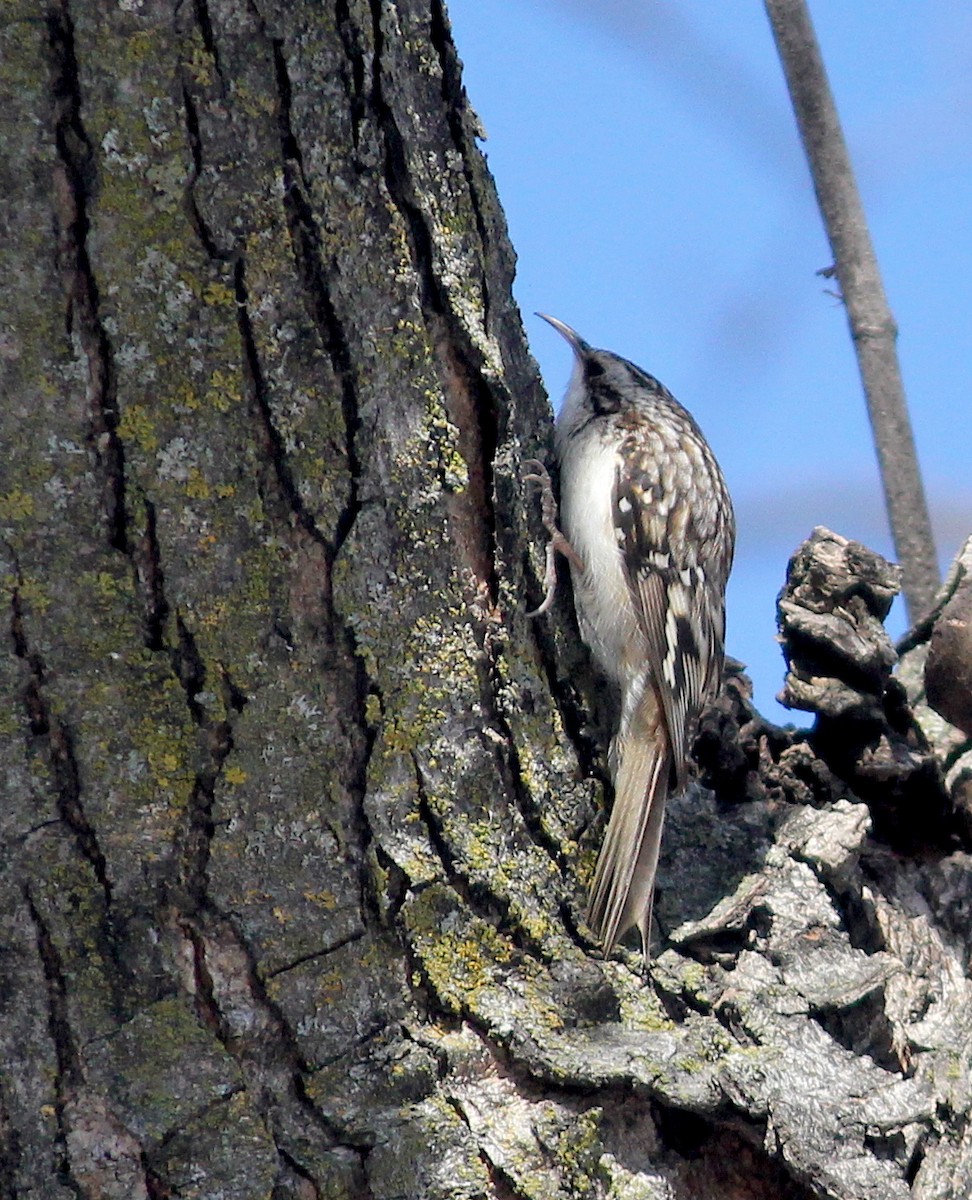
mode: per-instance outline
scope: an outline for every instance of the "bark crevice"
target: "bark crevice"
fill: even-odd
[[[81,779],[71,730],[52,710],[45,694],[46,672],[40,654],[30,649],[19,587],[14,587],[11,597],[11,638],[15,653],[28,669],[27,681],[23,691],[23,701],[31,737],[49,766],[53,793],[60,820],[70,832],[81,856],[89,865],[100,889],[103,903],[103,947],[111,958],[115,957],[114,937],[111,927],[112,899],[113,891],[106,860],[95,831],[85,812]]]
[[[443,106],[454,146],[460,154],[472,212],[479,238],[483,262],[489,261],[493,250],[494,240],[491,236],[481,199],[481,189],[477,181],[477,176],[470,161],[470,119],[478,125],[478,120],[469,108],[468,100],[461,76],[461,68],[455,46],[450,33],[445,8],[440,0],[430,0],[430,42],[438,56],[442,77],[442,92]],[[483,294],[483,310],[484,324],[488,325],[491,311],[491,292],[489,274],[483,270],[479,280]]]
[[[340,393],[345,430],[346,479],[347,495],[332,532],[323,542],[327,550],[329,571],[352,529],[360,508],[358,485],[363,473],[356,446],[356,437],[360,424],[358,396],[349,342],[332,300],[320,230],[309,200],[300,146],[291,121],[292,91],[282,39],[271,39],[278,100],[278,127],[284,183],[283,203],[296,270],[314,325],[329,358]],[[292,482],[282,476],[285,491],[301,522],[313,530]],[[266,423],[270,422],[269,409],[263,405],[261,411]]]
[[[235,254],[232,248],[220,246],[214,233],[202,212],[197,197],[198,184],[203,175],[204,161],[201,131],[197,107],[188,82],[184,81],[181,89],[186,139],[190,154],[191,166],[185,182],[184,198],[187,217],[208,259],[214,263],[231,263]],[[216,61],[214,48],[211,53]]]
[[[412,264],[420,285],[420,301],[437,365],[449,417],[456,430],[456,446],[467,467],[467,483],[463,493],[452,495],[453,531],[476,585],[484,589],[488,601],[494,604],[499,591],[496,570],[496,521],[493,468],[501,431],[495,396],[482,380],[481,355],[471,349],[467,333],[453,310],[449,294],[438,275],[435,236],[421,205],[405,139],[392,102],[385,93],[386,37],[383,22],[387,16],[380,1],[371,0],[373,49],[371,101],[383,139],[384,183],[406,230]],[[465,139],[462,127],[453,123],[450,127],[459,157],[465,156]],[[445,25],[439,13],[440,57],[444,54]],[[442,468],[442,482],[445,493],[453,492],[448,471]],[[488,320],[488,295],[481,285],[484,325]]]
[[[88,441],[100,474],[102,507],[109,546],[127,553],[128,549],[124,447],[117,431],[119,417],[112,346],[99,313],[99,290],[87,247],[89,224],[88,207],[96,186],[95,156],[82,119],[82,95],[70,8],[66,1],[47,11],[55,147],[57,154],[54,165],[54,209],[57,226],[58,260],[65,291],[67,333],[76,335],[86,362],[89,423]]]
[[[69,1112],[70,1099],[82,1083],[81,1063],[71,1024],[69,1012],[69,986],[52,932],[35,903],[29,887],[24,885],[23,896],[34,931],[35,941],[47,991],[47,1026],[57,1066],[52,1088],[55,1099],[56,1147],[52,1148],[60,1182],[78,1196],[83,1196],[84,1192],[72,1170],[69,1148],[70,1121]]]
[[[213,686],[193,635],[181,615],[176,613],[177,642],[169,649],[172,671],[182,687],[187,708],[199,735],[202,761],[196,772],[180,836],[176,839],[179,850],[179,887],[191,912],[208,904],[208,867],[214,830],[212,814],[217,784],[234,744],[233,722],[229,715],[223,719],[212,719],[198,698],[208,684]],[[240,714],[247,703],[246,696],[233,684],[227,668],[221,667],[221,677],[217,684],[226,714]]]

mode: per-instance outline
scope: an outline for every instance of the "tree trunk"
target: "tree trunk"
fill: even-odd
[[[969,1005],[963,920],[970,876],[963,855],[906,858],[901,820],[870,813],[842,777],[905,804],[934,799],[936,847],[956,837],[938,777],[900,698],[897,732],[883,726],[894,690],[878,617],[850,631],[877,644],[868,738],[855,758],[761,723],[736,676],[701,731],[700,756],[720,798],[698,787],[672,806],[657,914],[670,943],[645,981],[635,953],[601,961],[580,917],[602,823],[603,704],[563,595],[552,618],[526,619],[541,595],[543,540],[518,464],[548,448],[550,415],[510,295],[513,259],[440,3],[339,0],[324,5],[75,1],[13,14],[1,25],[4,386],[0,542],[10,635],[3,659],[3,853],[0,874],[0,1197],[887,1197],[968,1193]],[[867,771],[903,761],[912,755],[884,793]]]

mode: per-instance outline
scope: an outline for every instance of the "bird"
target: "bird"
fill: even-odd
[[[617,354],[590,346],[574,329],[554,317],[539,313],[572,347],[575,366],[554,433],[560,481],[559,523],[552,544],[568,558],[579,630],[598,670],[617,687],[620,698],[618,725],[608,754],[615,796],[589,896],[587,922],[607,955],[630,928],[638,928],[646,965],[650,960],[651,913],[666,799],[688,786],[688,757],[701,709],[719,688],[724,660],[725,592],[734,554],[735,521],[731,499],[720,466],[693,417],[656,378]],[[548,556],[548,593],[539,611],[549,609],[554,585]]]

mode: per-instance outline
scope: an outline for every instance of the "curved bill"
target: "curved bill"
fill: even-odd
[[[538,311],[535,315],[543,319],[559,332],[568,342],[577,356],[582,358],[591,351],[590,345],[573,329],[565,323],[556,318]]]

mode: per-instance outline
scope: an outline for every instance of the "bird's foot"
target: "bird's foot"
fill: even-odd
[[[556,553],[561,553],[579,570],[583,570],[583,562],[557,524],[557,504],[553,492],[552,482],[546,466],[538,459],[524,460],[522,479],[524,483],[533,484],[539,489],[541,501],[541,519],[549,538],[546,549],[546,564],[544,576],[545,595],[541,605],[526,615],[532,618],[546,613],[552,606],[556,592]]]

